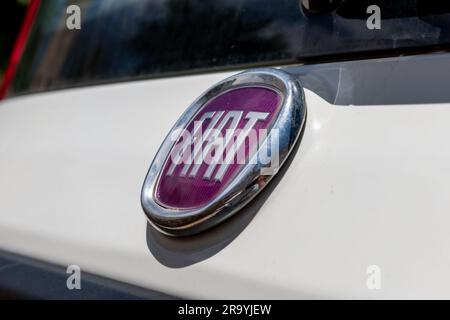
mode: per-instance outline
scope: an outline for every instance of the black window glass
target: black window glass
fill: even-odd
[[[314,14],[304,9],[298,0],[81,0],[77,1],[55,0],[44,0],[41,5],[23,57],[10,90],[10,95],[91,84],[140,78],[166,76],[263,65],[276,65],[302,62],[312,58],[322,57],[326,60],[341,55],[379,51],[397,53],[399,49],[410,48],[446,47],[450,42],[450,0],[413,0],[381,1],[347,0],[337,1],[334,8],[321,14]],[[67,7],[75,2],[81,11],[81,30],[70,30],[66,27]],[[381,29],[371,30],[367,28],[367,6],[377,4],[381,11]]]

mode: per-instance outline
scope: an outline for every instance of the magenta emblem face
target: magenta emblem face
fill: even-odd
[[[188,108],[165,139],[152,164],[145,180],[141,196],[141,202],[149,220],[158,230],[171,235],[187,235],[199,232],[221,221],[235,213],[259,193],[276,173],[292,149],[299,135],[305,119],[305,108],[302,88],[296,79],[283,71],[272,69],[261,69],[242,73],[226,79],[208,90]]]
[[[184,145],[190,149],[185,152],[190,154],[190,161],[174,163],[174,147],[165,165],[156,187],[156,199],[163,206],[181,209],[200,207],[213,199],[229,182],[239,171],[244,164],[238,162],[237,155],[244,153],[247,160],[254,152],[262,129],[266,129],[270,126],[282,99],[281,95],[274,89],[262,87],[243,87],[228,91],[212,99],[195,117],[187,127],[187,132],[195,138],[194,121],[198,123],[197,127],[203,134],[203,140],[207,140],[205,135],[210,127],[219,131],[222,147],[226,142],[227,129],[229,136],[235,130],[239,130],[243,134],[248,131],[257,136],[257,139],[249,139],[240,145],[236,145],[236,140],[230,141],[228,146],[229,152],[239,149],[233,155],[233,161],[225,162],[227,156],[232,156],[226,152],[227,148],[222,148],[223,154],[219,161],[198,161],[201,153],[207,151],[208,141],[203,142],[201,151],[195,154],[194,145],[195,141],[192,137],[190,145]],[[184,147],[179,139],[180,147]],[[192,160],[197,156],[197,161]],[[234,142],[235,146],[229,146]],[[220,151],[217,147],[215,151]]]

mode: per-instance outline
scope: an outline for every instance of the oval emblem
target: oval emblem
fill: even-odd
[[[213,226],[231,216],[243,207],[263,189],[283,164],[299,137],[305,121],[306,111],[303,89],[298,81],[288,73],[276,69],[265,68],[247,71],[227,78],[206,91],[186,110],[171,130],[162,144],[151,165],[143,186],[141,197],[142,206],[151,224],[164,233],[170,235],[192,235]]]

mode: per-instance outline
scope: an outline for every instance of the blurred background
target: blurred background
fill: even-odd
[[[22,21],[24,17],[29,0],[3,0],[0,5],[0,83],[1,83],[6,68],[8,64],[8,60],[18,32],[20,28]]]

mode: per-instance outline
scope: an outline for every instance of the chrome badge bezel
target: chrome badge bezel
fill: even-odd
[[[236,88],[246,86],[261,86],[275,89],[281,94],[282,100],[280,108],[274,119],[266,140],[270,138],[272,129],[277,128],[279,137],[279,167],[281,168],[297,141],[305,122],[306,114],[306,108],[303,89],[298,80],[290,74],[281,70],[269,68],[260,68],[246,71],[232,76],[211,87],[189,106],[169,132],[159,149],[151,165],[144,182],[141,194],[141,204],[150,223],[157,229],[167,235],[178,236],[192,235],[208,229],[226,219],[240,210],[259,193],[276,174],[268,175],[261,175],[262,165],[257,161],[253,164],[247,163],[221,192],[211,201],[200,208],[188,209],[176,209],[161,206],[155,198],[155,189],[161,172],[175,142],[171,137],[171,133],[177,129],[185,128],[207,102],[224,92]],[[261,148],[251,156],[256,157]]]

